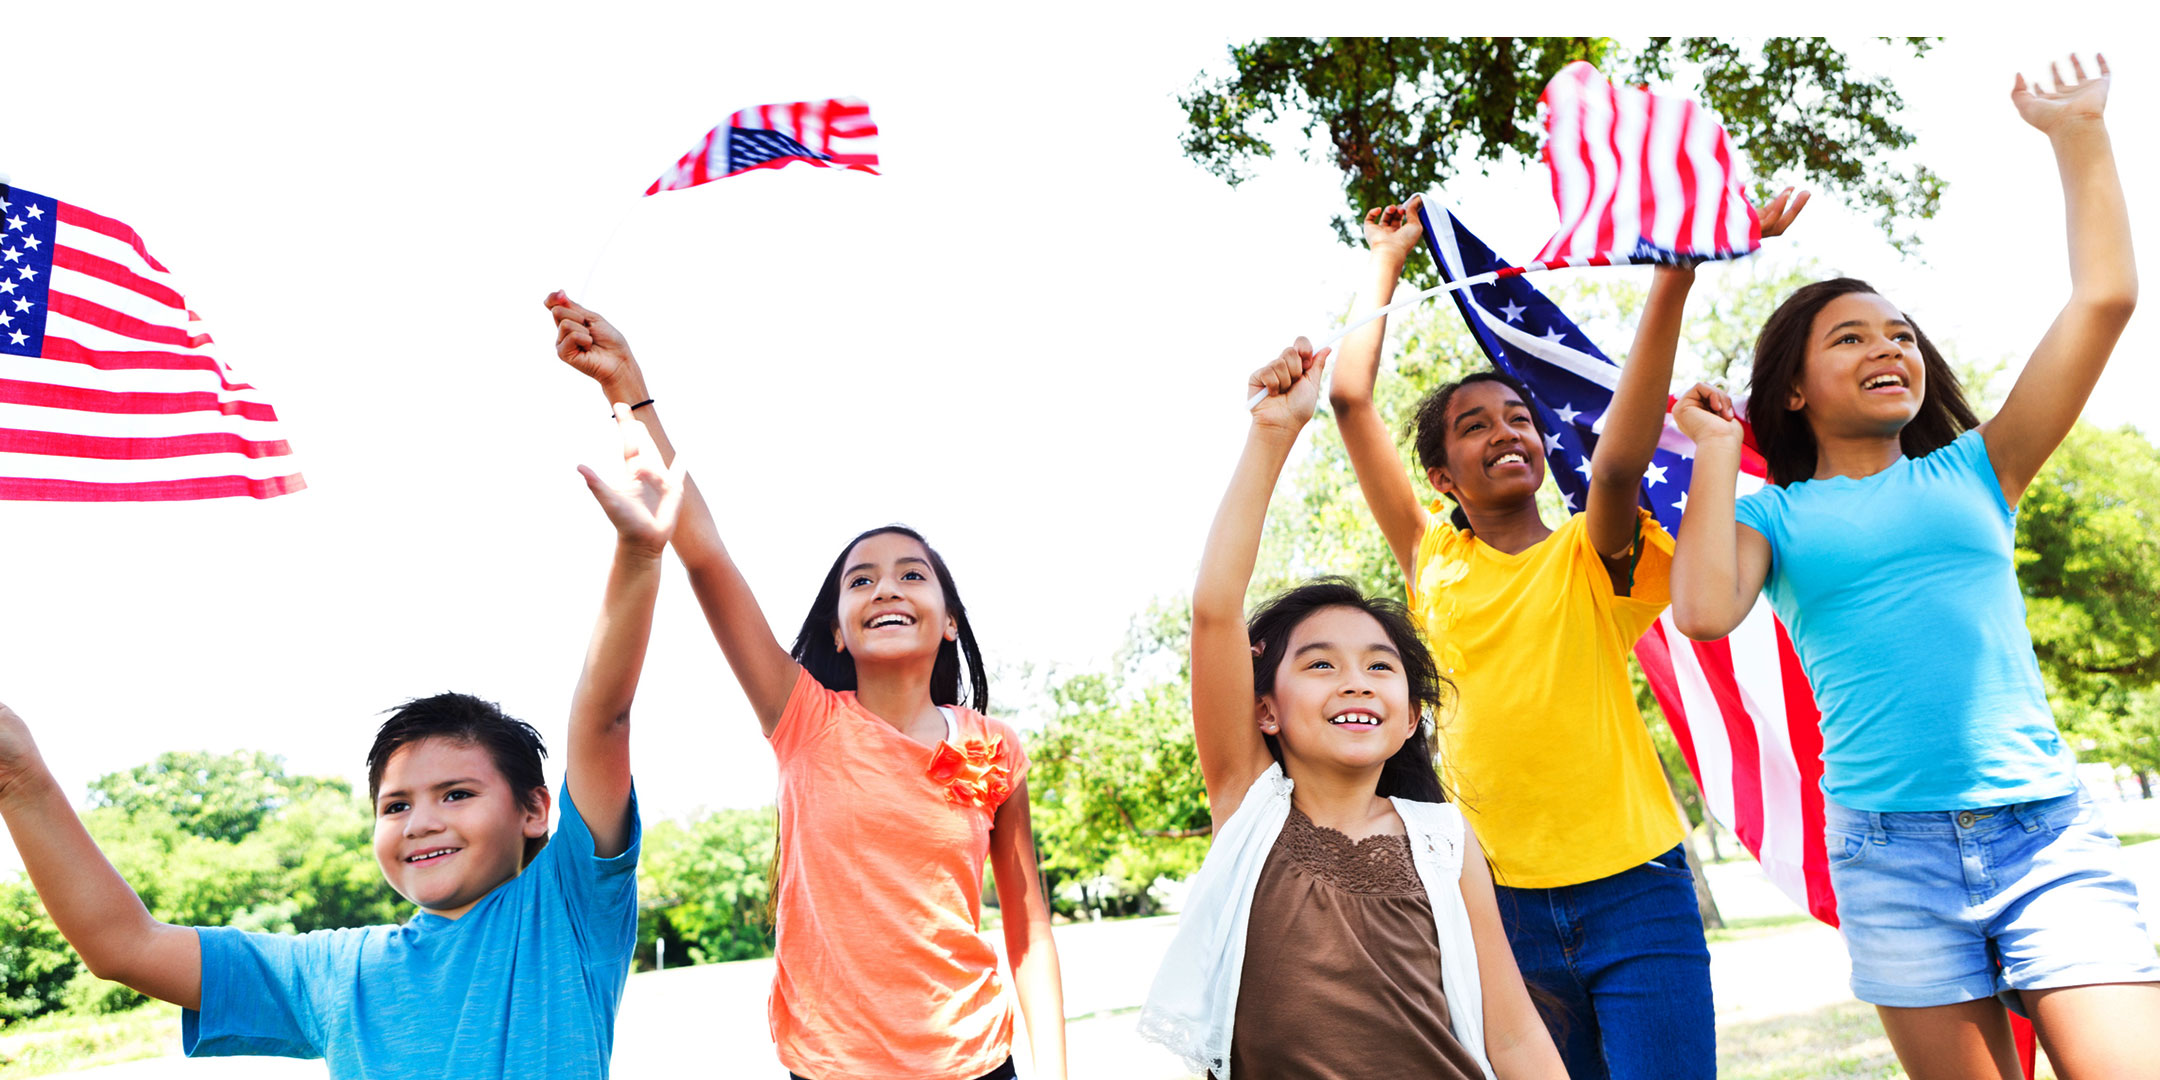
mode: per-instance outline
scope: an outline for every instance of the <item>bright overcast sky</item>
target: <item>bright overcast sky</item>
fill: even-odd
[[[1147,35],[1115,18],[1020,26],[997,14],[960,24],[889,15],[833,25],[670,10],[643,18],[285,5],[253,18],[205,16],[182,4],[95,15],[74,4],[17,7],[5,15],[8,80],[29,90],[0,121],[0,166],[15,183],[130,222],[179,278],[229,364],[275,402],[311,487],[289,498],[152,505],[0,504],[0,698],[24,713],[68,788],[172,749],[266,748],[301,772],[356,776],[379,709],[446,688],[489,696],[538,724],[557,748],[613,536],[573,469],[615,452],[605,402],[553,356],[543,294],[579,284],[620,220],[586,297],[628,332],[735,553],[786,641],[840,544],[860,529],[898,519],[922,529],[947,557],[993,663],[1083,669],[1105,659],[1149,598],[1184,592],[1240,435],[1242,375],[1295,333],[1322,334],[1362,279],[1363,256],[1332,241],[1336,172],[1290,154],[1235,192],[1181,157],[1175,96],[1259,26],[1151,16]],[[2159,201],[2160,54],[2143,35],[2041,26],[1990,38],[1955,38],[1918,63],[1860,44],[1855,56],[1896,76],[1923,156],[1951,184],[1920,263],[1896,257],[1863,216],[1818,200],[1785,250],[1872,280],[1963,356],[2023,358],[2067,292],[2059,190],[2044,138],[2021,125],[2006,97],[2011,76],[2078,48],[2117,45],[2110,118],[2134,216],[2148,230]],[[772,799],[772,761],[679,573],[672,565],[637,711],[636,766],[648,818]],[[637,194],[716,122],[748,104],[842,95],[867,98],[882,129],[883,177],[792,167],[644,200]],[[1506,256],[1528,258],[1553,227],[1543,175],[1502,165],[1447,194]],[[2160,314],[2135,320],[2087,415],[2106,423],[2145,418],[2160,395],[2152,357]]]

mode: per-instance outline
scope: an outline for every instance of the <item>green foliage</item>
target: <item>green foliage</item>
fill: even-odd
[[[269,815],[293,799],[325,786],[349,795],[351,787],[341,780],[289,777],[279,756],[244,750],[226,754],[202,752],[167,752],[151,763],[98,778],[90,784],[90,806],[116,808],[129,816],[151,808],[162,812],[187,833],[212,840],[236,841],[256,831]]]
[[[1148,888],[1160,877],[1181,878],[1196,870],[1206,850],[1211,823],[1192,738],[1188,675],[1189,609],[1182,602],[1157,604],[1135,619],[1114,671],[1067,677],[1048,688],[1050,720],[1031,741],[1030,798],[1042,870],[1054,910],[1070,915],[1084,909],[1112,915],[1149,913],[1155,904]]]
[[[1211,80],[1203,76],[1178,102],[1188,118],[1182,146],[1186,155],[1232,185],[1250,177],[1252,161],[1275,155],[1274,126],[1291,120],[1307,142],[1325,135],[1329,162],[1343,174],[1348,212],[1332,219],[1343,242],[1357,242],[1356,216],[1364,210],[1439,188],[1464,165],[1529,160],[1538,146],[1537,102],[1547,80],[1578,58],[1635,81],[1694,75],[1680,87],[1721,114],[1738,148],[1748,154],[1759,177],[1801,180],[1876,210],[1879,223],[1894,244],[1910,248],[1915,238],[1897,231],[1899,221],[1931,218],[1938,209],[1944,183],[1923,165],[1897,166],[1891,156],[1916,141],[1895,119],[1903,103],[1890,79],[1854,71],[1844,52],[1817,38],[1768,38],[1751,49],[1717,37],[1643,39],[1495,37],[1487,38],[1265,38],[1230,48],[1231,72]],[[1910,37],[1901,46],[1923,57],[1930,40]],[[1411,276],[1427,281],[1432,271],[1420,264]]]
[[[75,955],[51,921],[37,895],[27,880],[0,883],[0,1024],[54,1010],[64,1002],[68,983],[80,966]]]
[[[2080,422],[2023,495],[2018,516],[2018,576],[2026,598],[2028,628],[2060,722],[2104,760],[2148,771],[2160,768],[2160,594],[2160,451],[2132,426],[2106,430]]]
[[[691,964],[731,961],[772,955],[772,939],[766,912],[772,889],[768,871],[776,837],[777,820],[772,807],[750,810],[722,810],[685,823],[663,822],[646,829],[639,869],[640,917],[638,948],[640,961],[652,965],[657,937],[670,941],[672,954]]]
[[[108,1015],[125,1012],[141,1006],[150,1000],[144,995],[122,984],[100,979],[85,970],[79,970],[62,991],[66,1009],[78,1015]]]

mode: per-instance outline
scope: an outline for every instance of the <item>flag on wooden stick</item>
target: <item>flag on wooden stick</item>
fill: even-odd
[[[137,233],[122,222],[23,188],[0,185],[0,499],[56,501],[168,501],[240,496],[267,498],[306,487],[269,402],[210,352],[211,337]]]

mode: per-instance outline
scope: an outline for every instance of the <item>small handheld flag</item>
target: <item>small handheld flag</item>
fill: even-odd
[[[0,185],[0,500],[73,501],[161,501],[243,496],[266,498],[305,488],[270,403],[209,352],[212,339],[137,233],[122,222],[23,188]]]
[[[644,194],[683,189],[757,169],[777,168],[800,162],[823,168],[847,168],[875,174],[879,160],[876,150],[877,127],[865,102],[854,97],[756,106],[738,111],[710,132],[668,172],[655,180]]]

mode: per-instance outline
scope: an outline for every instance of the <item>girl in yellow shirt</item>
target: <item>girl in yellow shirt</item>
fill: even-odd
[[[1707,951],[1681,843],[1685,833],[1633,698],[1625,655],[1667,605],[1672,539],[1637,503],[1637,492],[1659,437],[1691,268],[1660,266],[1593,455],[1588,505],[1555,529],[1544,523],[1535,498],[1545,479],[1545,431],[1525,387],[1501,371],[1482,371],[1434,390],[1415,410],[1415,444],[1431,485],[1455,504],[1420,506],[1371,397],[1385,326],[1378,321],[1347,338],[1330,397],[1359,484],[1408,581],[1412,606],[1446,677],[1459,687],[1458,708],[1439,726],[1441,769],[1492,861],[1503,919],[1522,974],[1565,1007],[1552,1028],[1572,1077],[1714,1077],[1715,1036]],[[1367,212],[1364,229],[1374,255],[1375,287],[1362,303],[1367,309],[1385,304],[1422,232],[1416,200]],[[1764,207],[1762,235],[1780,234],[1805,202],[1787,192]]]

